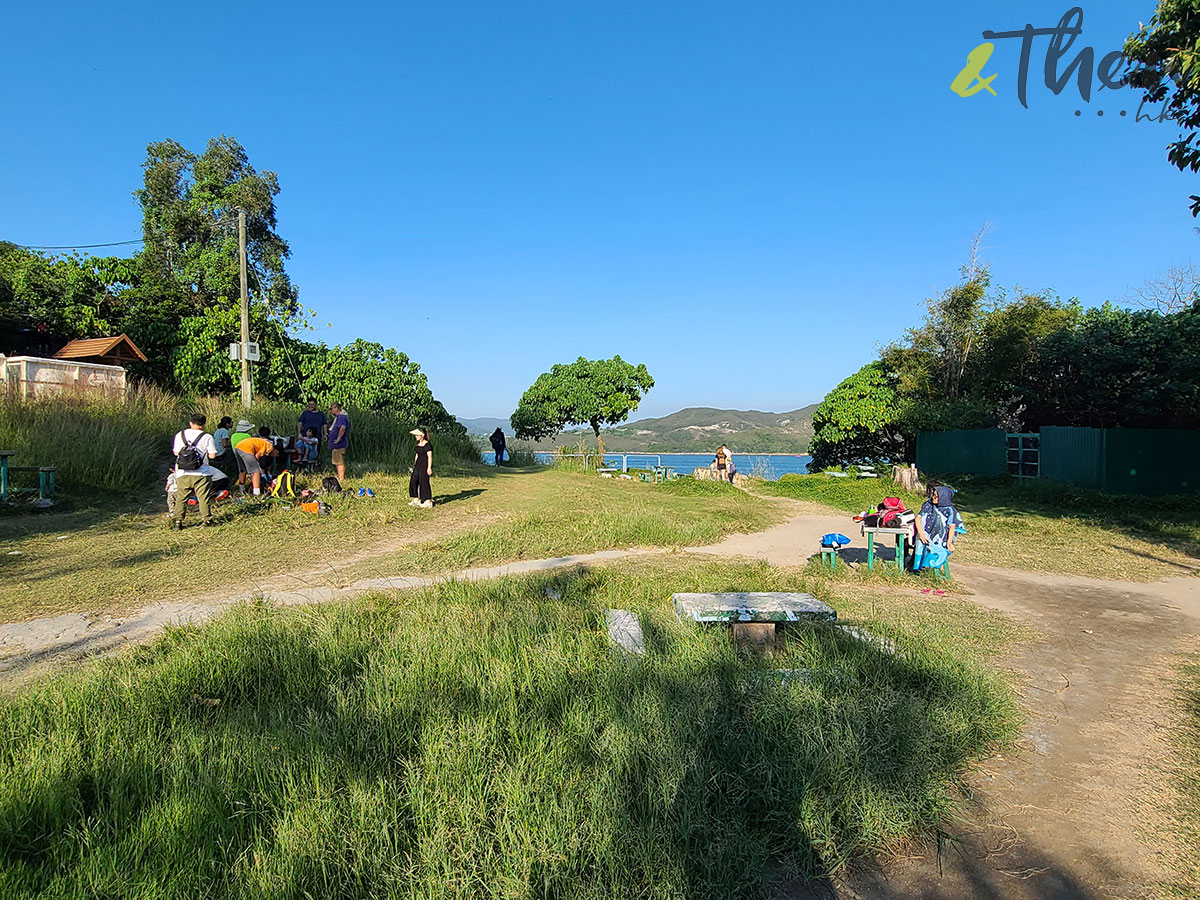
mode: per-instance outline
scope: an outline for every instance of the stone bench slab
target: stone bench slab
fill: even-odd
[[[678,617],[701,623],[758,623],[825,622],[836,620],[836,612],[832,607],[809,594],[796,592],[733,592],[729,593],[677,593],[672,595]]]

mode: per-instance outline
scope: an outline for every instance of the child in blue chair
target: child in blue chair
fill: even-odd
[[[913,571],[918,572],[923,568],[940,569],[947,561],[954,548],[957,534],[965,531],[960,514],[953,504],[955,489],[931,480],[928,491],[928,499],[923,503],[915,521],[917,541],[914,546]]]

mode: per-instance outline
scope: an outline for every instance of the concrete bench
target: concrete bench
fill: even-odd
[[[809,622],[832,622],[836,620],[836,612],[832,607],[809,594],[796,592],[732,592],[728,593],[677,593],[672,596],[678,617],[700,623],[726,623],[731,624],[735,643],[769,651],[774,645],[777,624]]]

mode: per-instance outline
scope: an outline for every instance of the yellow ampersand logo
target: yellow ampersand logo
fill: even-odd
[[[972,49],[968,55],[968,63],[958,74],[950,86],[951,90],[962,97],[969,97],[986,88],[994,97],[997,93],[991,86],[991,82],[996,78],[995,74],[985,78],[981,77],[982,68],[986,65],[994,50],[994,43],[985,42]]]

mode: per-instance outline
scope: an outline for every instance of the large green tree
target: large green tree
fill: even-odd
[[[290,252],[288,244],[277,232],[275,201],[280,189],[276,173],[251,167],[246,151],[235,138],[224,136],[210,139],[204,152],[198,155],[172,140],[149,144],[143,168],[143,187],[134,192],[143,212],[144,249],[198,309],[239,303],[238,210],[245,211],[250,285],[255,301],[265,305],[272,314],[287,323],[300,313],[298,294],[284,267]]]
[[[1130,84],[1145,91],[1146,102],[1164,105],[1165,117],[1177,123],[1182,131],[1179,138],[1168,145],[1168,160],[1182,171],[1200,172],[1200,44],[1200,7],[1195,0],[1160,0],[1152,19],[1126,40],[1124,51],[1132,66],[1127,79]],[[1200,196],[1191,195],[1193,216],[1200,215]]]
[[[633,365],[614,355],[612,359],[590,360],[581,357],[571,364],[555,364],[549,372],[544,373],[526,390],[510,420],[515,434],[520,439],[535,440],[556,435],[568,425],[589,424],[598,440],[601,426],[620,424],[637,408],[643,395],[653,387],[654,382],[645,365]]]
[[[840,465],[880,460],[901,460],[909,457],[912,437],[904,428],[904,409],[896,376],[888,371],[883,362],[876,361],[868,364],[842,382],[827,395],[813,415],[814,435],[810,443],[811,470],[818,471],[832,465]]]

